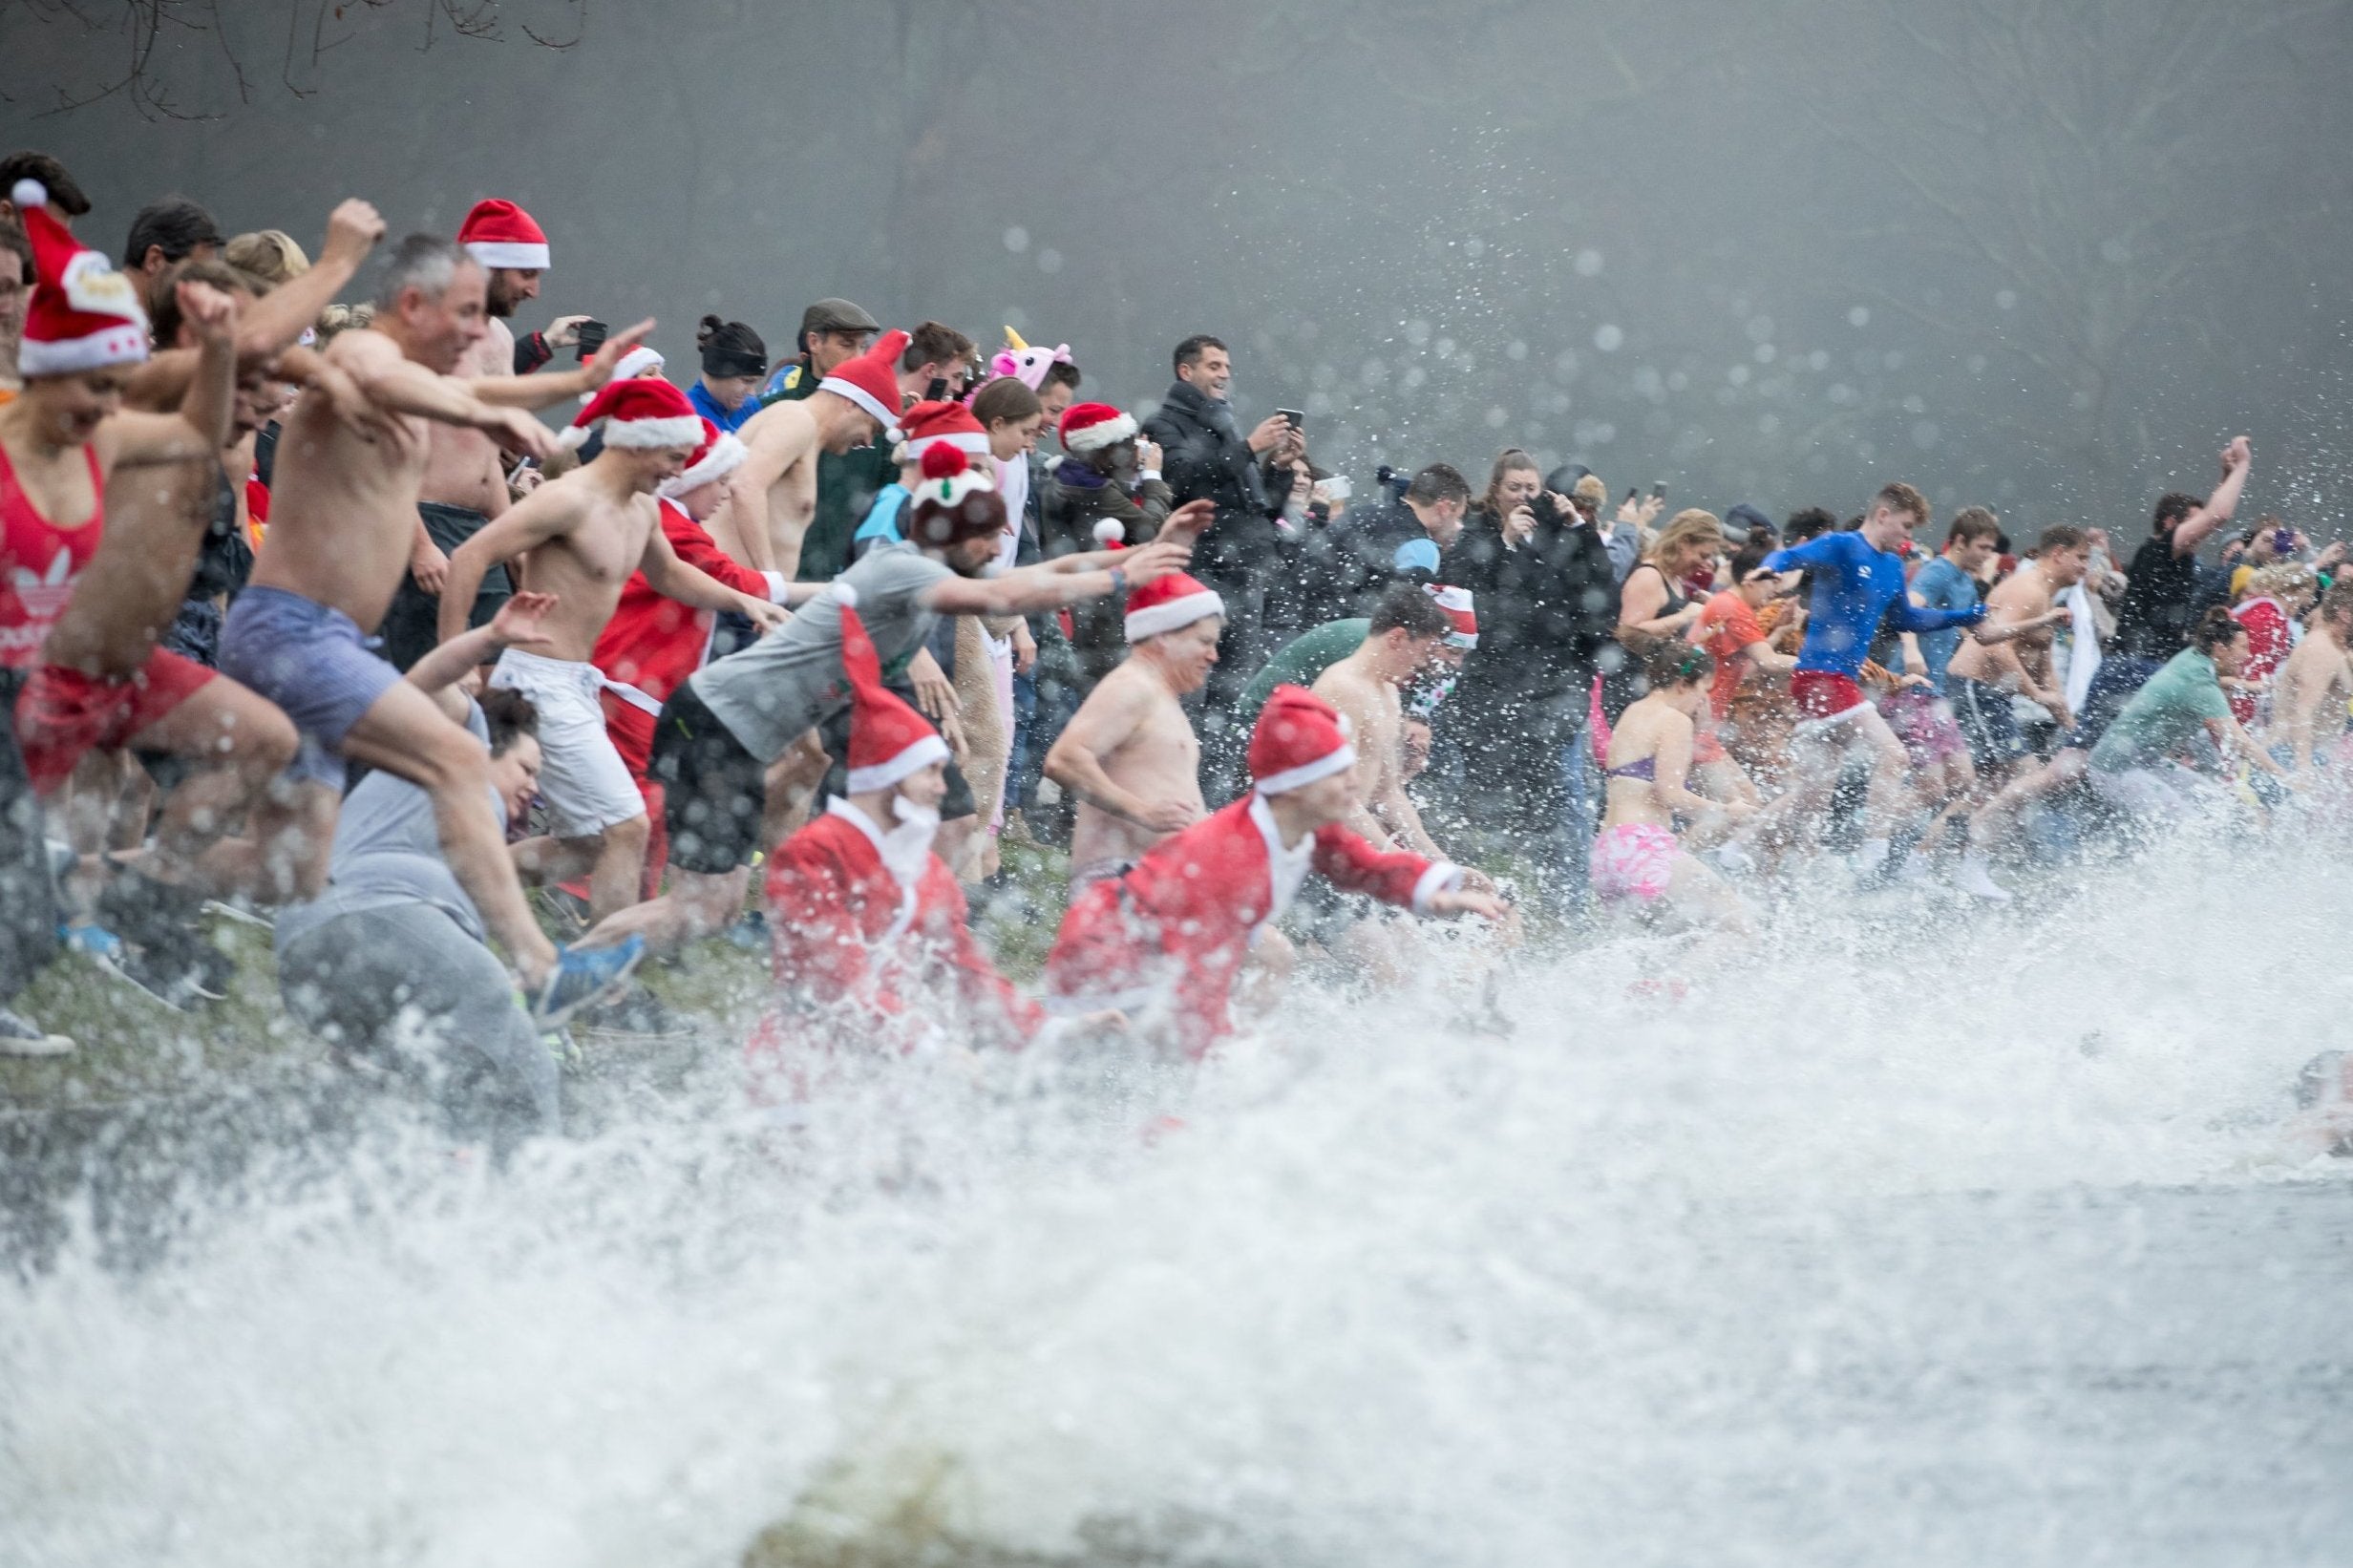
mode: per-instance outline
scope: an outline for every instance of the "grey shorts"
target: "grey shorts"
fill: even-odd
[[[370,708],[402,678],[394,667],[368,646],[368,641],[350,616],[298,594],[255,585],[243,591],[230,611],[221,638],[220,670],[280,708],[301,732],[301,747],[287,772],[289,776],[343,790],[347,768],[339,751],[347,735]]]

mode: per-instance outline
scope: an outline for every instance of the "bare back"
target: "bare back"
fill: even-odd
[[[429,431],[429,451],[419,497],[423,500],[463,508],[489,519],[498,517],[510,502],[500,450],[494,439],[482,432],[456,426],[435,425]],[[511,331],[502,321],[492,319],[483,338],[466,350],[453,373],[459,378],[503,377],[512,373],[514,349]]]
[[[44,646],[47,660],[100,678],[120,679],[140,668],[176,617],[194,576],[198,557],[223,494],[223,468],[220,460],[199,459],[132,468],[117,474],[108,486],[108,513],[102,537]]]
[[[2277,673],[2272,710],[2272,727],[2276,738],[2282,734],[2293,743],[2300,741],[2318,751],[2321,741],[2336,734],[2342,728],[2343,712],[2339,709],[2331,718],[2331,699],[2353,695],[2353,672],[2348,671],[2346,650],[2325,625],[2316,625],[2295,646]]]
[[[429,449],[428,421],[415,415],[386,413],[378,425],[364,431],[338,413],[328,394],[314,387],[305,390],[285,417],[275,463],[270,526],[250,580],[254,584],[292,592],[341,611],[370,633],[378,625],[406,571],[417,524],[416,507]],[[340,334],[327,350],[329,360],[348,368],[355,358],[401,351],[389,338],[366,328]]]
[[[2047,685],[2052,633],[2048,628],[2024,634],[2008,644],[1984,644],[1972,637],[1963,636],[1948,666],[1952,673],[1989,685],[2001,684],[2012,658],[2037,681]],[[2030,562],[1995,586],[1986,599],[1986,626],[1992,627],[2032,620],[2051,612],[2056,593],[2039,567]],[[2008,654],[1995,651],[2001,648],[2010,649]]]
[[[523,562],[520,586],[527,591],[557,595],[558,603],[541,624],[552,644],[547,657],[586,662],[616,607],[625,585],[643,561],[649,536],[658,523],[657,502],[647,495],[618,497],[597,482],[591,469],[581,469],[540,487],[521,505],[562,507],[567,516],[560,530],[531,547]]]
[[[1198,817],[1204,807],[1198,782],[1199,743],[1178,700],[1155,671],[1132,659],[1113,669],[1089,695],[1081,709],[1119,714],[1104,738],[1112,743],[1091,751],[1106,775],[1119,788],[1148,801],[1187,803]],[[1071,853],[1073,867],[1113,860],[1136,860],[1170,833],[1113,815],[1083,799],[1077,803]]]
[[[1403,767],[1402,741],[1402,708],[1397,687],[1356,668],[1352,657],[1330,667],[1315,681],[1312,690],[1351,722],[1358,761],[1359,796],[1367,804],[1383,800],[1401,786]]]
[[[752,531],[755,519],[764,518],[773,568],[790,577],[796,571],[802,541],[816,510],[819,434],[816,417],[803,399],[772,404],[752,418],[737,433],[750,451],[733,489],[740,515],[734,521],[738,530]]]

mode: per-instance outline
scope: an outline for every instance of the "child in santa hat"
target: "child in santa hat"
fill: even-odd
[[[932,848],[947,782],[948,746],[922,714],[883,686],[879,655],[856,608],[856,589],[837,581],[829,591],[839,605],[842,668],[850,684],[852,710],[846,795],[829,800],[825,813],[789,837],[770,859],[765,884],[779,996],[747,1048],[755,1071],[800,1073],[803,1049],[852,1043],[906,1053],[942,1039],[1016,1048],[1037,1033],[1045,1014],[1000,976],[969,932],[966,904],[953,875]]]
[[[1428,915],[1473,913],[1496,921],[1505,911],[1496,897],[1462,888],[1462,868],[1411,854],[1381,852],[1340,824],[1356,808],[1355,753],[1339,714],[1308,690],[1287,685],[1277,689],[1261,712],[1248,747],[1253,793],[1159,843],[1123,876],[1095,883],[1071,903],[1047,964],[1048,1006],[1057,1012],[1141,1011],[1143,1025],[1196,1060],[1232,1030],[1229,1001],[1234,980],[1253,943],[1287,909],[1311,870],[1343,889]]]

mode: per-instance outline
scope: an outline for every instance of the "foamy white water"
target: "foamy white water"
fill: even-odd
[[[1461,1033],[1435,998],[1302,1002],[1195,1084],[1076,1084],[1023,1064],[978,1085],[907,1070],[831,1096],[805,1134],[780,1137],[722,1090],[583,1144],[553,1144],[498,1178],[411,1150],[293,1195],[196,1204],[166,1261],[109,1268],[93,1241],[0,1293],[0,1562],[34,1564],[723,1565],[788,1517],[801,1561],[1202,1561],[1299,1564],[2338,1562],[2351,1529],[2353,1182],[2281,1152],[2293,1075],[2353,1017],[2345,861],[2282,844],[2174,847],[1974,924],[1901,897],[1824,918],[1779,914],[1766,953],[1677,1005],[1629,999],[1629,980],[1678,971],[1673,944],[1634,937],[1516,977],[1502,989],[1511,1039]],[[1138,1130],[1170,1108],[1185,1126],[1153,1140]]]

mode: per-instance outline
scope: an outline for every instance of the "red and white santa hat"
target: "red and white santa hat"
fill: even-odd
[[[1353,766],[1357,754],[1349,737],[1347,721],[1328,703],[1300,686],[1285,684],[1275,687],[1261,713],[1248,747],[1247,763],[1259,794],[1275,795],[1302,788]]]
[[[628,449],[696,448],[702,440],[706,421],[695,412],[684,392],[664,378],[638,378],[609,381],[581,412],[559,437],[561,445],[574,450],[586,442],[591,425],[603,419],[604,445]]]
[[[1227,613],[1220,596],[1185,573],[1173,573],[1130,590],[1126,601],[1125,632],[1127,641],[1132,643],[1174,631],[1201,619]]]
[[[920,460],[934,445],[953,446],[972,457],[987,456],[990,451],[987,434],[965,404],[949,400],[918,402],[901,420],[904,434],[901,461]]]
[[[503,199],[484,199],[469,211],[458,231],[457,242],[484,269],[546,270],[550,265],[550,247],[541,227],[519,205]]]
[[[660,371],[666,364],[666,358],[660,351],[647,346],[640,345],[623,355],[616,363],[612,380],[623,380],[640,377],[649,371]],[[592,392],[581,394],[579,401],[584,406],[598,394]]]
[[[949,749],[930,723],[916,710],[882,685],[879,656],[856,608],[858,596],[852,584],[837,580],[829,590],[839,610],[842,666],[852,689],[852,724],[848,750],[847,790],[852,795],[890,788],[922,769],[949,757]]]
[[[748,450],[735,434],[720,431],[709,418],[701,418],[702,443],[695,448],[685,470],[679,475],[661,483],[657,494],[666,498],[672,498],[730,475],[746,460]]]
[[[136,288],[128,278],[113,269],[104,254],[81,245],[47,210],[48,191],[39,180],[28,179],[17,181],[10,193],[34,254],[34,277],[18,354],[18,374],[28,378],[68,374],[144,361],[149,356],[150,328]]]
[[[884,333],[867,352],[841,363],[820,380],[817,390],[846,398],[881,423],[883,439],[895,443],[901,435],[901,390],[897,379],[899,360],[911,339],[905,331],[895,329]]]
[[[1448,646],[1463,649],[1475,648],[1478,640],[1473,592],[1467,588],[1435,583],[1424,584],[1425,590],[1446,615],[1452,625],[1445,639]]]
[[[1108,404],[1091,402],[1074,404],[1065,411],[1058,424],[1058,434],[1065,450],[1074,454],[1098,451],[1136,437],[1139,426],[1133,416]]]

